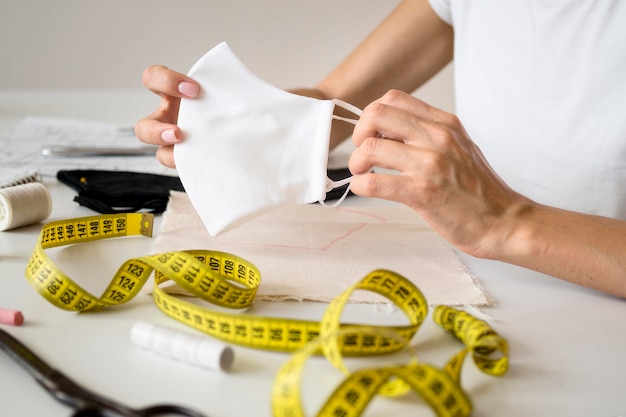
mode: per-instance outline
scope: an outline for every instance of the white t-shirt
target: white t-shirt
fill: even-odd
[[[441,18],[453,25],[455,33],[455,81],[457,113],[473,140],[477,143],[496,172],[514,189],[538,202],[572,210],[626,219],[626,0],[430,0],[431,5]]]

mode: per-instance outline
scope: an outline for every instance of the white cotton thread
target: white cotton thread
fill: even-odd
[[[35,182],[4,188],[0,188],[0,231],[5,231],[28,225],[38,223],[48,218],[52,209],[52,199],[47,189],[42,183]]]
[[[195,335],[148,323],[140,320],[131,327],[131,341],[135,345],[163,356],[195,366],[213,370],[225,371],[229,369],[234,359],[234,352],[231,347],[208,338]]]

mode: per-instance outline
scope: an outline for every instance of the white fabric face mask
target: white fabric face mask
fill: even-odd
[[[178,174],[191,201],[211,235],[214,236],[269,210],[288,204],[305,204],[324,201],[326,192],[346,184],[350,179],[334,182],[327,178],[328,153],[331,125],[333,118],[353,123],[357,121],[333,115],[335,106],[343,107],[358,116],[362,110],[339,100],[321,100],[292,94],[273,86],[258,78],[241,63],[225,43],[221,43],[202,57],[187,74],[200,84],[200,95],[194,99],[182,99],[180,106],[178,123],[186,140],[174,146],[174,156]]]

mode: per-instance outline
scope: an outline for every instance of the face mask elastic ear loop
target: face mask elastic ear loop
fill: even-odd
[[[349,184],[342,196],[332,204],[327,205],[323,199],[318,202],[323,206],[329,208],[335,207],[342,203],[348,195],[350,190],[350,182],[353,177],[351,175],[350,177],[337,181],[328,180],[326,190],[328,192],[335,188],[338,188],[344,185]],[[344,101],[337,99],[333,99],[332,102],[336,105],[358,116],[362,115],[362,110]],[[359,119],[354,119],[333,115],[332,118],[336,120],[340,120],[346,122],[356,125]]]
[[[338,200],[331,204],[326,204],[324,200],[319,201],[320,205],[328,208],[332,208],[337,206],[343,202],[348,195],[350,190],[350,182],[353,176],[337,181],[333,181],[328,178],[327,182],[326,193],[333,189],[338,188],[344,185],[348,184],[348,186],[343,194]]]
[[[357,107],[350,104],[344,101],[337,99],[331,99],[334,105],[342,108],[358,116],[362,115],[362,110]],[[352,119],[339,116],[332,114],[332,119],[339,120],[350,123],[355,125],[358,121],[358,119]]]

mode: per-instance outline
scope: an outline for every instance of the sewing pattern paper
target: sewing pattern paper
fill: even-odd
[[[417,285],[431,304],[484,306],[489,304],[489,299],[448,244],[415,213],[405,206],[349,207],[325,208],[315,204],[286,206],[267,213],[216,237],[210,236],[185,193],[173,192],[158,235],[153,244],[152,254],[176,250],[207,249],[228,252],[247,259],[261,270],[262,280],[256,299],[267,301],[295,300],[330,301],[359,279],[375,269],[390,269],[405,276]],[[385,299],[373,293],[356,291],[350,302],[367,303],[385,302]]]

